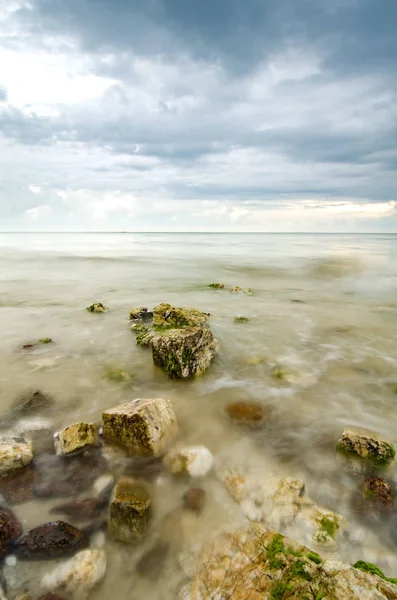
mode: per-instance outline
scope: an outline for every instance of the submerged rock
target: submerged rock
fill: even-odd
[[[389,600],[397,598],[397,587],[376,575],[363,572],[333,559],[323,561],[319,555],[276,532],[267,530],[256,523],[232,533],[225,533],[218,536],[212,545],[202,551],[199,557],[196,573],[191,584],[184,589],[182,596],[183,600],[218,600],[222,598],[229,598],[235,600],[303,600]]]
[[[248,318],[244,316],[235,316],[234,318],[234,322],[239,323],[245,323],[249,321],[249,318]]]
[[[143,486],[137,484],[134,479],[127,478],[123,478],[116,485],[110,507],[110,513],[108,525],[109,534],[115,539],[129,544],[139,543],[143,538],[146,532],[151,513],[151,504],[149,496],[146,490]]]
[[[65,589],[67,594],[84,598],[95,586],[101,582],[105,575],[107,565],[105,552],[100,549],[87,549],[79,552],[72,558],[62,563],[42,578],[41,584],[43,588],[51,590],[60,588]]]
[[[188,475],[192,477],[203,477],[210,471],[213,465],[213,457],[210,451],[205,446],[187,446],[185,447],[177,447],[168,452],[164,458],[164,462],[169,472],[175,475]]]
[[[93,424],[79,422],[68,427],[56,434],[54,440],[55,450],[57,455],[69,455],[90,447],[95,447],[98,443],[99,440],[97,427]]]
[[[97,518],[104,510],[106,508],[107,504],[106,500],[102,498],[89,498],[75,501],[53,507],[50,511],[51,514],[65,514],[74,521],[85,521]]]
[[[103,422],[103,431],[105,440],[130,448],[136,455],[145,455],[160,456],[165,452],[178,430],[176,417],[170,400],[162,398],[154,399],[137,399],[107,410],[102,414]]]
[[[95,302],[86,308],[87,311],[93,313],[103,313],[107,310],[108,310],[106,306],[99,302]]]
[[[191,488],[184,493],[183,500],[183,507],[196,513],[200,513],[204,507],[205,503],[205,490],[201,488]]]
[[[0,476],[0,492],[8,503],[13,504],[20,504],[32,500],[34,493],[34,484],[36,480],[36,473],[31,464],[30,466],[18,469],[4,475]]]
[[[82,548],[87,544],[87,540],[85,536],[82,532],[71,525],[62,521],[56,521],[43,524],[29,531],[13,542],[12,547],[12,552],[22,559],[31,560],[36,560],[55,559],[72,553]]]
[[[378,465],[387,465],[392,462],[395,456],[395,450],[390,443],[376,438],[368,434],[353,430],[345,430],[337,445],[337,451],[344,455],[357,457]]]
[[[214,289],[224,289],[225,287],[226,286],[222,283],[216,282],[217,283],[212,283],[207,286]]]
[[[8,473],[15,470],[29,465],[33,459],[33,451],[31,442],[28,441],[23,438],[16,437],[14,438],[0,438],[0,474]]]
[[[22,528],[21,524],[18,520],[14,513],[8,508],[0,505],[0,558],[2,558],[6,551],[6,544],[11,541],[16,539],[22,535]]]
[[[136,565],[136,570],[142,578],[157,579],[161,574],[164,568],[164,564],[169,553],[170,548],[170,544],[166,542],[160,542],[143,555]]]
[[[137,344],[151,347],[154,364],[162,368],[171,378],[189,378],[202,373],[208,368],[217,349],[218,344],[209,327],[209,320],[207,315],[193,308],[175,308],[168,304],[160,304],[154,308],[152,326],[146,325],[142,319],[135,319],[135,323],[132,328],[136,335]]]
[[[394,502],[391,487],[385,480],[377,477],[371,477],[366,479],[358,493],[354,499],[353,503],[353,507],[360,517],[370,518],[389,515],[394,507]]]
[[[268,414],[266,409],[261,404],[254,402],[239,402],[230,404],[226,407],[226,411],[231,420],[236,423],[251,428],[261,428],[265,426]]]
[[[17,416],[24,417],[33,415],[47,411],[53,408],[55,404],[55,399],[50,395],[44,393],[37,389],[36,391],[23,394],[16,399],[12,407],[12,413]]]

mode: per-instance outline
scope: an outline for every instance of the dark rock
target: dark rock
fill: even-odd
[[[72,554],[81,549],[87,545],[87,539],[84,533],[67,523],[60,521],[46,523],[36,527],[12,542],[10,548],[12,552],[22,559],[31,560],[39,560],[54,559]]]
[[[168,555],[170,548],[170,544],[166,542],[161,542],[143,555],[136,565],[136,570],[141,577],[153,579],[151,578],[157,579],[163,570],[165,561]]]
[[[293,299],[292,298],[291,303],[297,303],[301,304],[306,303],[302,300],[298,299]]]
[[[11,541],[16,539],[22,535],[22,527],[20,523],[13,512],[8,508],[0,505],[0,558],[4,556],[6,552],[6,544]]]
[[[194,512],[200,513],[204,507],[205,501],[205,491],[201,488],[191,488],[185,492],[183,498],[183,502],[184,508],[188,509]]]
[[[235,423],[252,428],[260,428],[265,426],[268,414],[266,409],[261,404],[254,402],[237,402],[227,406],[226,410],[228,415]]]
[[[369,477],[364,483],[360,491],[357,495],[353,502],[353,506],[356,512],[362,517],[370,519],[389,515],[393,509],[394,503],[391,487],[385,480],[377,477]]]
[[[30,501],[34,496],[34,486],[37,476],[35,470],[32,466],[28,466],[4,475],[0,477],[0,492],[8,503],[13,504],[21,504]]]
[[[51,514],[65,514],[74,521],[85,521],[93,519],[99,516],[106,507],[107,503],[104,499],[98,498],[89,498],[80,500],[60,505],[51,509]]]
[[[13,405],[12,410],[15,415],[22,416],[28,416],[47,411],[53,408],[55,401],[53,397],[38,390],[24,394],[17,398]]]

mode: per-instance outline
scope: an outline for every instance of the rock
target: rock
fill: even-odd
[[[61,595],[55,594],[50,592],[39,598],[38,600],[65,600],[64,597],[60,596]]]
[[[104,435],[105,440],[128,447],[137,455],[146,455],[159,456],[163,454],[178,431],[177,420],[170,400],[162,398],[154,399],[138,399],[109,409],[102,414]]]
[[[395,451],[392,445],[386,441],[380,440],[368,434],[352,430],[345,430],[337,445],[337,451],[344,455],[358,457],[376,465],[387,465],[395,458]]]
[[[366,573],[369,573],[377,576],[384,580],[392,583],[397,585],[397,578],[390,578],[385,575],[382,570],[372,563],[368,563],[364,561],[358,561],[352,566],[356,569],[358,569]]]
[[[42,560],[55,559],[75,552],[83,547],[87,544],[87,540],[84,534],[70,524],[60,521],[46,523],[34,528],[14,541],[10,547],[15,554],[22,559],[31,560]]]
[[[12,438],[0,438],[0,475],[6,473],[10,472],[28,465],[33,461],[33,451],[31,443],[20,437],[16,437]]]
[[[116,485],[110,507],[110,513],[108,527],[109,534],[115,539],[129,544],[139,543],[143,538],[146,532],[151,513],[151,504],[149,496],[146,489],[136,483],[134,479],[127,478],[123,478]]]
[[[249,319],[247,317],[243,316],[235,316],[234,318],[234,322],[239,323],[245,323],[249,321]]]
[[[268,412],[261,404],[254,402],[238,402],[229,405],[226,407],[226,411],[231,420],[237,424],[246,426],[250,428],[256,429],[264,427],[267,421]]]
[[[192,477],[203,477],[210,471],[213,465],[213,457],[210,451],[205,446],[187,446],[185,447],[178,447],[173,449],[165,455],[164,462],[169,472],[175,475],[188,475]]]
[[[102,303],[96,302],[86,308],[87,311],[93,313],[103,313],[107,310],[108,310]]]
[[[139,574],[142,577],[150,579],[157,579],[161,574],[164,568],[164,564],[170,549],[170,544],[166,542],[159,542],[159,543],[143,555],[136,565],[136,570]]]
[[[8,503],[13,504],[20,504],[30,501],[34,496],[34,486],[36,479],[36,473],[31,463],[28,467],[21,468],[1,476],[0,477],[0,492]]]
[[[154,308],[152,327],[138,322],[132,328],[136,336],[137,344],[151,347],[154,364],[162,368],[171,378],[189,378],[202,373],[208,368],[218,347],[218,342],[214,337],[209,327],[209,320],[207,315],[193,308],[175,308],[168,304],[160,304]]]
[[[366,479],[359,492],[353,502],[353,507],[360,517],[366,517],[370,518],[374,517],[383,516],[390,514],[394,507],[394,502],[391,487],[385,480],[377,477],[372,477]]]
[[[93,495],[100,498],[109,499],[114,486],[115,479],[112,474],[107,474],[99,477],[94,483],[92,487],[92,491]]]
[[[217,600],[223,598],[229,598],[235,600],[258,600],[262,599],[281,600],[389,600],[397,598],[397,586],[375,575],[363,572],[333,559],[323,561],[319,555],[276,532],[265,529],[256,523],[232,533],[218,535],[213,544],[201,552],[193,582],[183,590],[183,600]]]
[[[17,398],[12,407],[12,413],[16,416],[24,417],[33,415],[47,411],[54,407],[55,401],[53,397],[38,390],[26,393]]]
[[[214,289],[224,289],[225,287],[223,283],[212,283],[207,286]]]
[[[38,343],[43,344],[48,344],[53,343],[53,342],[52,338],[46,337],[38,340]]]
[[[98,431],[95,425],[92,424],[79,422],[68,427],[54,436],[54,442],[55,450],[57,455],[67,455],[75,453],[87,448],[88,447],[95,447],[99,441]]]
[[[64,514],[76,522],[91,520],[97,518],[103,511],[106,508],[107,504],[106,500],[99,498],[88,498],[52,507],[50,511],[51,514]]]
[[[52,420],[44,417],[28,417],[20,420],[16,423],[13,429],[17,435],[22,437],[32,442],[33,450],[34,454],[52,452],[54,447],[54,438],[53,433],[54,429]]]
[[[283,530],[287,527],[298,535],[304,535],[303,541],[317,544],[328,547],[335,547],[337,535],[346,527],[345,519],[341,516],[317,505],[308,497],[304,495],[304,484],[301,480],[290,477],[266,476],[247,470],[243,473],[228,469],[218,472],[218,474],[224,482],[230,494],[240,506],[243,513],[250,521],[262,522],[268,527],[278,530]]]
[[[0,505],[0,558],[2,558],[6,552],[6,547],[7,543],[15,539],[16,539],[22,535],[22,528],[21,524],[18,520],[13,512],[8,508]]]
[[[130,311],[130,315],[129,317],[131,321],[141,322],[142,323],[151,321],[153,318],[153,312],[149,311],[148,310],[147,308],[143,307],[138,307],[140,308],[135,308]]]
[[[101,549],[87,549],[79,552],[73,557],[58,566],[52,571],[46,574],[42,579],[41,584],[44,589],[65,589],[66,593],[75,596],[84,598],[95,586],[101,582],[105,575],[107,565],[105,552]]]
[[[205,491],[201,488],[191,488],[184,493],[183,500],[183,507],[194,512],[200,513],[204,507],[205,503]]]

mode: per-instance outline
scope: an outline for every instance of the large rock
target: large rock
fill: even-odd
[[[57,455],[69,455],[80,451],[89,447],[95,447],[98,443],[99,440],[97,427],[93,424],[79,422],[67,427],[62,431],[57,433],[54,440],[55,450]]]
[[[70,559],[60,564],[42,578],[41,584],[44,589],[51,590],[55,590],[61,588],[65,590],[67,594],[84,598],[104,577],[106,570],[106,555],[104,551],[100,549],[87,549],[79,552]]]
[[[293,531],[305,543],[312,543],[331,548],[336,546],[336,540],[339,533],[345,526],[345,519],[340,515],[317,505],[308,497],[304,495],[304,484],[301,480],[290,477],[281,478],[277,476],[264,476],[258,473],[247,471],[243,473],[226,469],[219,472],[230,494],[240,506],[243,513],[250,521],[261,522],[272,529]]]
[[[169,472],[175,475],[188,475],[192,477],[203,477],[210,471],[213,465],[213,457],[210,451],[205,446],[187,446],[185,447],[176,447],[166,454],[164,458],[164,462]]]
[[[134,454],[158,456],[164,454],[178,430],[176,417],[170,400],[162,398],[154,399],[139,399],[111,408],[103,413],[103,432],[106,440],[130,448]]]
[[[43,524],[30,530],[12,543],[12,551],[17,554],[20,558],[28,560],[36,560],[55,559],[73,553],[87,545],[87,540],[84,533],[69,524],[62,521],[56,521]]]
[[[203,550],[199,558],[196,573],[192,583],[183,590],[181,597],[185,600],[219,600],[223,598],[238,600],[389,600],[397,599],[397,586],[376,575],[363,572],[333,559],[323,561],[319,555],[274,531],[267,530],[256,523],[232,533],[220,534],[211,546]]]
[[[33,455],[32,444],[23,438],[2,438],[0,441],[0,475],[10,472],[28,465],[33,461]]]
[[[193,308],[175,308],[168,304],[160,304],[153,309],[153,321],[151,326],[147,324],[149,312],[144,309],[137,309],[130,314],[134,315],[132,328],[135,333],[138,345],[151,346],[154,363],[161,368],[172,378],[189,378],[202,373],[208,368],[218,347],[218,342],[214,337],[209,327],[209,320],[207,315]],[[139,319],[140,314],[144,315]]]
[[[350,429],[344,431],[337,445],[337,451],[348,457],[355,457],[377,465],[387,465],[395,458],[395,450],[389,442],[378,439],[368,433]]]
[[[125,543],[129,543],[133,544],[138,543],[142,540],[146,532],[151,513],[151,504],[149,496],[145,488],[137,484],[135,480],[130,478],[123,478],[117,484],[114,491],[113,499],[110,506],[110,513],[108,525],[108,529],[109,533],[113,538]]]

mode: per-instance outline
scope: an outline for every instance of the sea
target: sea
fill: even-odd
[[[232,529],[245,521],[240,509],[216,474],[223,464],[244,472],[252,468],[262,478],[273,476],[300,478],[305,484],[305,493],[319,505],[345,516],[351,532],[326,552],[350,564],[362,559],[377,563],[390,576],[397,577],[396,546],[390,538],[390,522],[365,522],[354,506],[363,481],[343,467],[334,450],[344,428],[366,428],[385,441],[397,442],[397,234],[79,233],[1,233],[0,238],[0,408],[3,419],[2,434],[8,434],[7,417],[16,399],[37,389],[52,396],[56,404],[48,425],[55,432],[79,421],[100,423],[102,410],[138,398],[170,398],[179,423],[179,444],[206,446],[214,456],[214,469],[201,480],[172,477],[161,466],[134,475],[147,486],[152,504],[152,519],[144,542],[130,547],[105,538],[108,568],[104,581],[90,594],[93,599],[165,600],[177,598],[188,577],[179,557],[209,542],[215,533]],[[219,342],[219,351],[206,374],[188,381],[172,380],[152,362],[150,350],[137,346],[129,322],[129,311],[135,307],[152,308],[162,302],[181,307],[193,307],[210,314],[211,329]],[[68,500],[56,497],[56,488],[53,495],[35,496],[11,505],[26,530],[54,519],[53,507]],[[19,562],[4,567],[8,585],[13,590],[40,590],[38,574],[53,569],[55,562]],[[236,426],[227,415],[228,404],[239,402],[259,402],[268,412],[267,424],[258,431]],[[204,488],[206,501],[202,513],[185,513],[182,496],[191,487]],[[115,478],[123,474],[129,460],[109,454]],[[154,550],[148,559],[148,569],[142,573],[142,556],[165,543],[171,550],[165,558]],[[109,309],[103,314],[91,314],[84,309],[93,302],[101,302]],[[397,483],[397,470],[392,465],[385,476],[393,489]],[[37,340],[49,337],[53,343],[34,345]],[[225,284],[223,290],[207,287],[214,282]],[[274,377],[280,368],[288,377]],[[236,316],[247,317],[247,322],[235,321]],[[87,497],[87,489],[78,497]]]

